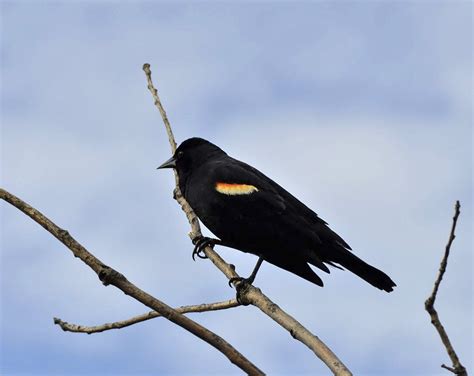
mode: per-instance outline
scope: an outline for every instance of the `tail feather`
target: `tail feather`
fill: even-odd
[[[332,260],[352,272],[375,287],[390,293],[396,285],[389,276],[380,270],[368,264],[347,250],[341,252],[339,248],[339,255]]]

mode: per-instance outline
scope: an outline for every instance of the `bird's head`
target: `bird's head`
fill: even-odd
[[[210,159],[217,156],[225,155],[225,152],[215,145],[204,139],[200,138],[191,138],[182,142],[176,150],[173,156],[157,168],[159,169],[168,168],[173,168],[178,171],[178,176],[182,177],[188,175],[195,169]]]

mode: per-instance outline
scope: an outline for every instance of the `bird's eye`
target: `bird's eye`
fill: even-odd
[[[177,154],[177,158],[179,158],[183,157],[184,153],[183,151],[179,151]]]

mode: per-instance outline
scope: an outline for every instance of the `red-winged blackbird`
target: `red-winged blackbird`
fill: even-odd
[[[173,168],[177,170],[180,190],[199,218],[219,239],[201,238],[192,254],[200,254],[204,246],[218,244],[257,255],[259,259],[255,268],[250,277],[244,280],[251,284],[263,260],[282,268],[322,287],[323,282],[307,263],[313,265],[326,272],[330,272],[326,264],[342,269],[338,265],[348,269],[375,287],[388,292],[392,291],[395,284],[386,274],[363,261],[350,252],[351,248],[343,239],[329,228],[326,222],[305,205],[276,183],[254,168],[229,156],[217,146],[201,138],[192,138],[183,142],[177,149],[174,155],[158,168]]]

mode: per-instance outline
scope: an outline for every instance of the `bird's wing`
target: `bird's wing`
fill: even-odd
[[[289,195],[294,201],[298,201],[277,184],[256,169],[242,162],[229,158],[221,163],[217,163],[213,166],[211,176],[213,188],[217,193],[217,197],[220,213],[225,212],[227,217],[240,228],[251,228],[264,234],[289,242],[294,241],[283,234],[289,234],[303,238],[305,243],[312,244],[321,243],[316,230],[314,232],[314,225],[308,222],[307,216],[298,209],[288,197]]]
[[[256,169],[240,161],[234,159],[236,165],[242,169],[258,177],[259,181],[264,181],[269,186],[271,190],[285,205],[285,210],[287,214],[291,213],[292,214],[306,224],[307,228],[327,245],[331,244],[336,246],[351,250],[350,245],[336,233],[329,228],[327,222],[318,216],[319,215],[278,184]]]
[[[305,216],[310,220],[315,223],[327,224],[324,220],[319,217],[316,213],[300,201],[278,184],[258,170],[251,166],[243,162],[233,159],[233,165],[237,169],[244,171],[248,174],[254,176],[260,182],[264,182],[268,190],[272,192],[280,198],[293,211]]]

